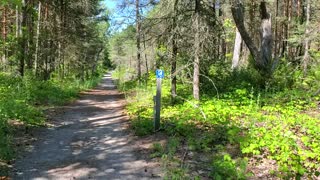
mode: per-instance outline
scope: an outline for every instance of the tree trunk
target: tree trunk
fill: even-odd
[[[306,6],[307,4],[306,12],[307,10],[306,15],[306,28],[305,32],[306,36],[305,43],[305,48],[304,48],[305,50],[303,58],[303,68],[304,74],[306,77],[308,68],[309,60],[309,51],[310,43],[309,45],[310,41],[309,36],[310,31],[309,27],[310,23],[310,11],[311,5],[310,0],[306,0]]]
[[[200,72],[200,66],[199,68],[200,62],[200,22],[200,17],[199,13],[200,9],[200,0],[196,0],[195,12],[194,17],[194,26],[195,30],[194,45],[195,52],[194,53],[194,64],[193,83],[193,93],[194,99],[199,100],[200,98],[199,80]]]
[[[140,12],[140,1],[138,0],[134,1],[136,2],[136,39],[137,55],[137,76],[140,81],[141,78],[141,48],[140,44],[141,40],[141,29]]]
[[[146,51],[147,50],[146,47],[146,43],[145,34],[143,34],[143,41],[144,51],[145,59],[146,73],[147,78],[149,75],[148,58]]]
[[[174,12],[173,16],[172,33],[172,51],[171,68],[171,95],[172,103],[176,95],[176,88],[177,78],[175,72],[176,74],[176,69],[177,63],[176,61],[178,48],[177,45],[177,36],[175,31],[176,31],[177,24],[176,19],[177,6],[178,0],[175,0],[174,5],[173,12]]]
[[[289,5],[288,1],[290,0],[285,0],[284,4],[282,5],[284,6],[283,9],[283,15],[286,19],[287,18],[283,23],[282,26],[283,26],[282,29],[282,35],[283,33],[282,42],[282,49],[281,56],[283,57],[287,51],[288,41],[287,43],[288,37],[288,21],[287,23],[288,18],[288,9],[289,11],[288,7]]]
[[[6,45],[7,33],[7,8],[5,5],[3,9],[2,20],[2,32],[3,46],[3,50],[2,48],[3,54],[1,59],[2,63],[2,64],[4,68],[4,70],[6,69],[7,59],[7,55],[6,57],[7,53]]]
[[[260,71],[261,75],[266,76],[264,75],[269,75],[271,66],[270,65],[272,57],[272,38],[271,17],[270,15],[267,11],[266,4],[263,0],[260,4],[260,10],[262,20],[261,27],[261,36],[262,40],[261,47],[260,46],[261,51],[259,51],[253,40],[250,36],[245,27],[244,22],[244,10],[243,6],[240,2],[239,0],[234,0],[234,2],[231,8],[232,13],[236,26],[238,29],[241,36],[248,48],[252,56],[255,61],[255,65],[258,70]]]
[[[41,10],[42,4],[41,6],[41,1],[39,1],[38,8],[38,18],[37,23],[36,38],[36,43],[35,58],[34,69],[35,67],[35,74],[37,77],[38,71],[38,65],[39,49],[39,42],[40,30],[41,14]]]
[[[232,70],[236,70],[239,66],[239,62],[240,58],[241,48],[242,40],[240,32],[239,32],[237,28],[236,31],[236,37],[234,46],[234,50],[232,62]]]
[[[274,37],[275,41],[274,42],[274,53],[273,57],[277,57],[278,55],[278,49],[281,47],[277,45],[279,45],[278,32],[278,22],[277,18],[279,14],[279,0],[276,0],[276,7],[275,11],[276,9],[275,18],[275,24]]]
[[[291,29],[292,13],[292,0],[288,0],[288,16],[287,31],[287,41],[291,35]],[[291,59],[295,58],[293,56],[293,50],[291,46],[290,47],[289,43],[287,43],[287,50],[289,59],[293,60]]]
[[[262,21],[261,26],[261,37],[262,35],[261,52],[262,60],[265,67],[266,69],[267,67],[267,72],[270,68],[270,64],[272,60],[272,30],[271,17],[269,13],[267,12],[266,3],[267,2],[262,1],[260,5]]]
[[[21,21],[22,36],[20,40],[21,49],[20,50],[20,58],[19,71],[21,76],[24,76],[25,61],[27,56],[27,51],[26,53],[27,45],[27,37],[26,33],[27,17],[27,7],[26,0],[22,0],[22,23]]]
[[[64,51],[63,38],[64,22],[65,10],[64,12],[65,7],[64,4],[67,3],[63,1],[65,0],[60,0],[60,18],[58,20],[58,54],[58,59],[59,66],[58,68],[60,80],[64,78]]]
[[[248,33],[244,24],[244,10],[243,5],[238,1],[240,0],[235,0],[235,2],[232,6],[231,9],[232,13],[236,26],[240,33],[242,38],[247,46],[255,61],[255,65],[260,69],[262,69],[264,68],[264,64],[262,61],[259,50],[258,49],[255,45],[253,40]]]
[[[26,63],[26,67],[28,70],[32,70],[34,64],[33,59],[34,51],[33,53],[34,47],[33,49],[34,41],[34,26],[33,28],[34,22],[34,17],[31,12],[33,7],[34,7],[34,1],[32,0],[26,0],[26,12],[27,16],[26,21],[26,29],[25,33],[26,43],[26,51],[25,49],[26,55],[25,61]]]

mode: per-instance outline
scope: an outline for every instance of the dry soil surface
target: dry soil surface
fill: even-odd
[[[45,128],[36,133],[38,140],[23,153],[16,161],[11,175],[12,179],[31,179],[36,180],[59,179],[101,179],[105,180],[120,179],[161,179],[158,165],[147,161],[137,153],[136,141],[127,129],[128,122],[128,118],[123,109],[125,104],[124,98],[116,89],[109,73],[104,77],[100,85],[95,89],[82,94],[80,99],[69,105],[61,108],[52,119],[54,125],[50,128]]]

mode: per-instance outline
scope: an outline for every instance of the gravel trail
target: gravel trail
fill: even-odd
[[[128,118],[123,110],[125,103],[123,96],[117,91],[109,74],[106,74],[98,87],[81,95],[81,98],[74,103],[64,107],[62,112],[59,111],[53,119],[55,126],[44,129],[37,133],[38,139],[21,157],[17,159],[14,165],[14,169],[11,175],[12,179],[40,180],[55,179],[101,179],[105,180],[122,179],[159,179],[152,165],[142,158],[138,157],[133,136],[127,131]]]

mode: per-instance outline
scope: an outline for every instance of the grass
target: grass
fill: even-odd
[[[14,136],[13,131],[14,127],[9,122],[10,120],[17,121],[24,124],[26,126],[42,126],[45,122],[45,118],[42,110],[47,107],[61,105],[74,99],[77,97],[79,92],[83,90],[88,89],[97,85],[101,78],[100,76],[90,78],[84,82],[71,78],[61,81],[53,79],[49,81],[40,81],[29,75],[22,78],[11,76],[11,75],[2,73],[0,76],[0,175],[6,175],[6,171],[1,164],[4,164],[14,158],[15,152],[12,146],[12,140]]]
[[[187,150],[202,153],[216,154],[211,157],[211,173],[207,175],[214,179],[244,179],[256,173],[251,167],[258,166],[264,159],[276,161],[276,171],[269,171],[269,175],[285,179],[306,177],[313,179],[319,177],[320,172],[320,124],[319,111],[317,106],[320,96],[308,92],[304,83],[298,84],[293,88],[284,88],[280,89],[268,87],[258,88],[243,80],[235,84],[231,84],[220,92],[219,98],[212,93],[204,94],[206,90],[202,91],[203,95],[199,105],[190,98],[191,89],[189,85],[178,84],[178,96],[173,106],[171,102],[169,79],[165,79],[163,84],[162,111],[162,129],[170,138],[175,137],[181,139],[177,145],[177,149],[182,148],[183,144],[187,144]],[[132,118],[132,127],[137,135],[144,136],[153,133],[153,106],[152,97],[155,91],[154,82],[154,77],[149,77],[149,86],[132,81],[120,83],[120,87],[127,95],[129,103],[127,109]],[[186,176],[189,172],[185,167],[177,166],[171,170],[167,165],[169,179]],[[165,151],[158,145],[154,145],[155,151],[154,156],[164,156],[166,161],[170,160],[175,161],[174,155],[177,151]],[[249,164],[254,161],[258,164]]]

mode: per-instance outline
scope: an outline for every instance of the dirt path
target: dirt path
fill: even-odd
[[[126,130],[128,118],[123,111],[124,99],[115,88],[109,73],[103,79],[102,83],[95,89],[85,93],[79,100],[69,106],[63,107],[64,111],[57,114],[53,119],[55,123],[54,128],[45,129],[37,133],[39,140],[20,158],[16,162],[14,166],[14,170],[11,174],[13,179],[33,179],[37,180],[48,179],[102,179],[106,180],[111,179],[154,179],[155,170],[153,165],[140,158],[136,155],[135,143],[130,133]]]

